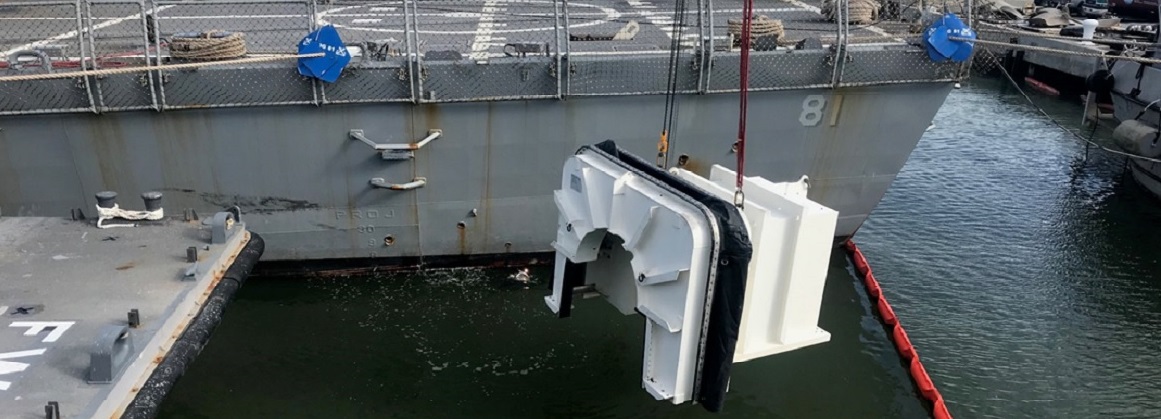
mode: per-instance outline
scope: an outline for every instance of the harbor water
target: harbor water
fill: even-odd
[[[543,303],[552,270],[535,267],[528,287],[509,278],[514,270],[466,269],[344,277],[254,278],[240,291],[214,337],[162,406],[162,418],[337,418],[341,417],[504,418],[528,417],[625,418],[922,418],[926,411],[841,251],[834,251],[819,325],[833,334],[830,343],[736,365],[724,413],[715,416],[694,405],[675,406],[655,401],[640,387],[642,318],[620,315],[601,299],[579,300],[570,319],[556,319]],[[956,418],[1157,417],[1161,409],[1161,238],[1151,230],[1161,224],[1161,204],[1123,174],[1124,160],[1094,150],[1085,158],[1085,147],[1028,106],[1023,97],[993,81],[978,79],[952,94],[888,194],[856,238],[934,380]],[[1050,114],[1079,131],[1079,105],[1037,98]]]

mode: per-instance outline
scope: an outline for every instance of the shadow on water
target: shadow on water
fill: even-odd
[[[556,319],[543,303],[552,271],[534,268],[532,275],[540,282],[528,289],[506,277],[513,272],[464,269],[369,277],[291,280],[254,278],[241,290],[207,348],[169,396],[160,414],[162,418],[455,417],[505,418],[542,417],[615,418],[677,418],[926,417],[926,413],[845,261],[837,252],[831,263],[821,324],[834,335],[831,342],[795,352],[736,365],[725,412],[715,416],[692,404],[677,406],[653,400],[640,386],[643,317],[621,315],[600,298],[578,300],[571,319]]]
[[[930,131],[858,238],[943,395],[955,417],[1131,417],[1156,416],[1161,407],[1161,265],[1161,237],[1154,231],[1161,222],[1161,203],[1124,174],[1124,158],[1092,149],[1084,161],[1085,145],[1054,126],[1013,93],[997,95],[997,88],[986,79],[953,94],[936,119],[937,129]],[[1039,104],[1070,128],[1079,130],[1080,106],[1038,98]],[[1096,141],[1109,144],[1109,129],[1097,130]]]

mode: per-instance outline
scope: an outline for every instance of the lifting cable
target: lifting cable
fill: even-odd
[[[658,167],[664,168],[668,166],[668,152],[670,145],[670,135],[674,124],[678,82],[678,68],[680,64],[680,53],[685,23],[686,0],[677,0],[675,5],[670,49],[665,108],[663,119],[663,124],[658,145],[658,151],[656,163]]]
[[[749,64],[752,20],[753,16],[753,0],[745,0],[743,11],[743,21],[741,33],[740,80],[739,122],[736,146],[737,161],[736,188],[734,198],[734,205],[740,208],[744,206],[744,194],[742,189],[744,180],[745,149],[748,95]]]

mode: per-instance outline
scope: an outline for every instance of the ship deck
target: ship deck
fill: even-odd
[[[603,41],[572,41],[567,47],[570,54],[625,54],[667,52],[676,34],[673,5],[641,0],[595,0],[568,3],[546,0],[449,0],[413,2],[393,1],[345,1],[316,4],[302,1],[268,0],[219,1],[157,1],[143,4],[135,1],[95,0],[87,7],[74,8],[69,1],[54,2],[9,0],[0,7],[0,55],[6,56],[17,51],[43,46],[77,52],[77,17],[95,26],[93,43],[99,55],[138,50],[145,41],[141,11],[152,12],[163,39],[173,34],[220,30],[245,32],[251,53],[291,53],[310,27],[312,8],[318,25],[333,24],[348,43],[369,42],[407,43],[403,36],[411,24],[417,28],[416,44],[420,50],[454,50],[478,58],[503,56],[505,43],[547,43],[554,48],[567,19],[568,33],[575,38],[589,36],[611,36],[634,20],[641,29],[631,40]],[[812,37],[833,39],[839,27],[820,12],[821,0],[770,0],[757,3],[755,13],[782,20],[785,31],[783,45]],[[716,0],[712,6],[712,25],[702,24],[695,2],[689,2],[685,25],[680,29],[684,47],[695,47],[702,27],[718,46],[727,43],[727,20],[741,18],[742,0]],[[849,36],[863,39],[886,35],[890,22],[882,21],[875,25],[852,25]]]
[[[551,99],[579,96],[662,94],[672,89],[682,94],[726,93],[739,89],[740,53],[733,44],[728,21],[741,18],[742,0],[689,2],[684,14],[676,14],[673,6],[644,0],[402,0],[375,2],[300,0],[102,0],[10,1],[0,8],[0,55],[9,58],[0,62],[0,114],[182,109],[216,107],[386,102],[444,102]],[[911,25],[883,14],[904,6],[888,2],[873,25],[841,25],[827,17],[821,0],[763,0],[756,5],[756,14],[780,21],[783,32],[774,45],[761,38],[750,57],[750,89],[754,91],[844,87],[957,80],[963,65],[933,62],[919,46]],[[353,56],[337,81],[328,84],[298,74],[296,61],[298,42],[321,25],[334,25]],[[171,40],[212,31],[242,32],[246,45],[245,56],[264,61],[201,63],[194,69],[154,69],[150,66],[181,63],[172,51]],[[75,79],[68,74],[82,67],[119,72]],[[34,81],[20,76],[45,72],[56,73]],[[675,64],[669,58],[674,45],[679,45],[680,56]],[[675,67],[675,86],[668,82]],[[910,15],[892,11],[891,17]]]
[[[165,359],[222,277],[251,236],[238,223],[229,239],[221,244],[209,245],[209,229],[201,230],[197,224],[161,221],[133,228],[98,229],[89,221],[72,221],[54,218],[0,217],[0,332],[0,417],[46,417],[46,406],[56,403],[62,417],[120,417],[120,412],[139,392],[156,367]],[[185,278],[187,247],[198,247],[198,268],[193,276]],[[129,325],[130,310],[138,312],[141,324],[133,328]],[[95,354],[107,354],[112,362],[103,365]],[[89,370],[108,364],[112,370]]]

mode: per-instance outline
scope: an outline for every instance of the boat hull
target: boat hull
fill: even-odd
[[[1156,87],[1161,79],[1161,70],[1151,66],[1140,69],[1141,64],[1133,62],[1117,62],[1114,66],[1115,85],[1111,95],[1114,108],[1114,117],[1119,121],[1138,120],[1155,128],[1161,120],[1161,108],[1157,105],[1161,100],[1161,90]],[[1161,199],[1161,163],[1130,157],[1130,171],[1134,180],[1156,197]],[[1140,91],[1135,97],[1129,93],[1139,87]],[[1139,84],[1137,77],[1141,78]]]
[[[96,191],[117,191],[122,208],[141,209],[141,192],[156,190],[165,193],[163,203],[168,215],[179,215],[188,208],[204,216],[228,206],[239,205],[250,227],[267,239],[266,260],[465,255],[551,251],[557,218],[553,197],[564,160],[580,146],[609,139],[640,156],[655,156],[665,96],[640,95],[538,100],[421,104],[400,103],[200,109],[171,112],[136,111],[115,113],[11,116],[0,119],[0,210],[4,216],[68,216],[76,207],[93,217]],[[788,182],[806,175],[810,180],[809,197],[841,212],[836,237],[852,236],[884,195],[949,93],[952,83],[935,82],[832,89],[803,89],[750,93],[746,175]],[[735,167],[737,94],[681,95],[668,163],[705,175],[713,164]],[[349,137],[350,130],[362,130],[369,139],[382,143],[410,143],[437,129],[443,134],[403,160],[384,160],[370,146]],[[405,191],[374,188],[369,182],[373,177],[399,184],[422,178],[425,186]]]

